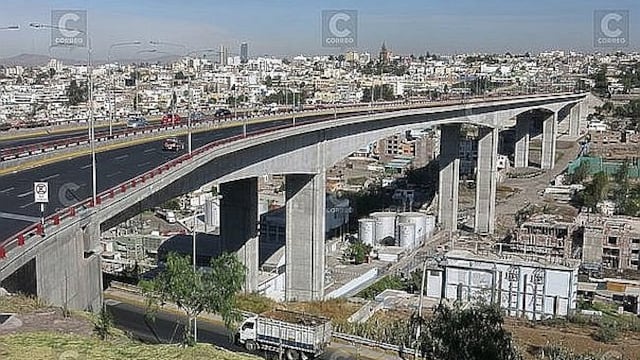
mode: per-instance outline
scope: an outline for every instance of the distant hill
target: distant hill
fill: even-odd
[[[50,61],[51,57],[49,55],[29,54],[21,54],[16,56],[0,59],[0,65],[9,66],[14,66],[18,65],[27,67],[42,66],[46,65]],[[162,63],[162,64],[174,62],[181,57],[175,55],[167,55],[153,58],[127,59],[117,59],[113,60],[122,64],[141,63],[141,62],[154,64],[155,63]],[[73,64],[82,65],[86,64],[86,59],[77,59],[54,57],[55,59],[59,60],[64,64]],[[97,65],[106,63],[106,60],[97,59],[93,60],[93,64]]]

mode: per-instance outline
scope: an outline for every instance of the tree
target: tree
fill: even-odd
[[[588,162],[586,161],[582,161],[578,167],[574,170],[573,174],[569,175],[567,180],[572,184],[579,184],[583,182],[588,176],[590,171],[590,166]]]
[[[391,86],[387,84],[381,86],[377,85],[374,86],[374,101],[381,100],[389,101],[390,100],[394,100],[395,96],[393,94],[393,90]],[[364,102],[371,102],[371,88],[364,88],[363,91],[363,95],[361,101]]]
[[[584,205],[592,209],[600,202],[606,199],[609,189],[609,181],[608,177],[606,173],[601,171],[593,175],[592,181],[586,185],[581,197],[583,205]]]
[[[346,253],[349,258],[354,261],[355,265],[361,264],[365,261],[367,256],[368,256],[372,249],[371,245],[366,244],[360,240],[351,243],[348,248]]]
[[[207,271],[201,270],[194,271],[190,258],[171,253],[168,257],[165,270],[152,280],[139,282],[147,302],[147,312],[154,313],[162,305],[168,302],[173,303],[187,315],[188,321],[184,339],[186,345],[192,345],[194,341],[192,334],[192,324],[194,319],[203,312],[215,313],[221,316],[227,328],[231,328],[240,317],[235,307],[237,293],[243,286],[245,279],[245,268],[233,254],[224,254],[211,260],[210,267]]]
[[[108,339],[112,335],[113,323],[113,317],[106,308],[107,307],[103,305],[102,309],[98,314],[94,321],[94,331],[103,341]]]
[[[441,304],[436,308],[433,316],[426,321],[424,331],[421,335],[418,346],[424,357],[434,360],[455,360],[459,359],[472,360],[479,359],[509,360],[522,359],[515,348],[510,333],[503,328],[503,317],[498,305],[481,303],[462,308],[461,303],[457,302],[452,306]]]
[[[69,87],[67,89],[66,94],[69,99],[69,104],[73,106],[77,105],[80,103],[86,102],[88,99],[88,87],[86,84],[78,85],[76,80],[71,80]]]
[[[615,203],[616,207],[616,212],[619,214],[624,214],[627,207],[627,201],[629,193],[630,188],[629,183],[629,168],[630,168],[628,160],[625,160],[621,165],[613,176],[615,184],[615,190],[613,193],[613,199]]]

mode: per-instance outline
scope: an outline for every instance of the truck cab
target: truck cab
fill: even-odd
[[[253,351],[257,349],[256,340],[257,342],[256,323],[257,317],[250,317],[243,322],[238,328],[235,338],[237,343],[246,347],[248,351]]]

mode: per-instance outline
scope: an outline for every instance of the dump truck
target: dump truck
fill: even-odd
[[[236,343],[245,347],[248,351],[253,352],[264,351],[272,354],[282,354],[285,359],[312,359],[321,355],[331,341],[332,333],[332,325],[330,319],[303,313],[277,309],[247,318],[239,327],[235,336]]]

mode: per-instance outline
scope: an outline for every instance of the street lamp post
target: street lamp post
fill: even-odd
[[[115,93],[115,80],[112,75],[112,68],[110,58],[112,49],[118,47],[133,46],[137,46],[141,45],[141,41],[133,41],[129,42],[123,42],[111,44],[107,53],[107,64],[109,67],[109,76],[112,81],[111,94],[111,98],[112,102],[111,107],[109,122],[109,137],[113,137],[113,123],[115,119],[116,106],[117,106],[116,102]]]
[[[33,22],[28,25],[35,29],[50,29],[74,31],[87,35],[88,44],[87,49],[87,66],[88,88],[88,106],[89,136],[92,164],[92,205],[97,206],[97,184],[96,165],[95,142],[95,124],[93,114],[93,86],[91,72],[91,61],[92,43],[91,39],[88,35],[87,31],[80,29],[64,27],[48,24],[44,24]],[[12,26],[11,29],[16,29],[16,26]]]

